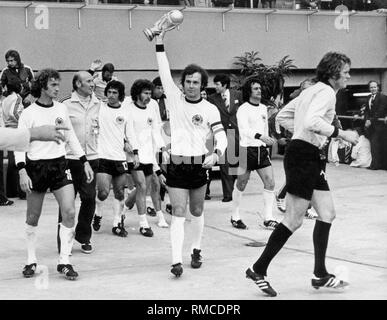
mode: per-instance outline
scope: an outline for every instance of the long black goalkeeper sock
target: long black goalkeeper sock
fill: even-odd
[[[284,225],[281,222],[275,229],[272,233],[265,248],[263,252],[259,258],[253,266],[253,271],[261,275],[266,276],[268,267],[271,261],[284,245],[288,239],[293,233]]]
[[[314,252],[315,260],[314,269],[314,273],[316,277],[325,277],[328,273],[326,269],[325,262],[326,252],[328,244],[329,234],[331,226],[331,223],[327,223],[319,220],[317,220],[314,227],[313,236]]]

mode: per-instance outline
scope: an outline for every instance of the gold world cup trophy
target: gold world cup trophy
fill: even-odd
[[[144,29],[143,31],[148,40],[151,41],[153,40],[155,36],[163,32],[169,31],[175,28],[183,22],[183,15],[181,11],[177,10],[172,10],[165,14],[155,23],[153,27]]]

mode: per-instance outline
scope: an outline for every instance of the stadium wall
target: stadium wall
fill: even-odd
[[[210,70],[226,70],[233,69],[233,57],[241,55],[246,51],[258,50],[264,63],[273,64],[288,54],[300,71],[287,81],[287,85],[298,85],[304,75],[310,74],[324,53],[333,50],[347,53],[352,60],[352,68],[357,70],[351,80],[354,84],[367,82],[371,77],[377,76],[386,92],[387,44],[387,25],[386,16],[371,12],[362,12],[350,16],[348,25],[340,14],[333,12],[289,11],[282,10],[272,13],[268,10],[234,9],[226,13],[227,8],[185,8],[184,13],[184,22],[178,29],[168,32],[165,39],[165,43],[171,67],[176,75],[189,63],[196,63]],[[151,26],[166,12],[172,7],[140,7],[112,5],[92,5],[81,8],[82,4],[61,4],[51,3],[44,7],[39,4],[33,4],[25,8],[30,2],[0,2],[0,42],[3,54],[11,47],[19,51],[24,62],[35,70],[50,66],[60,70],[64,76],[64,89],[69,90],[71,86],[67,80],[75,70],[87,69],[93,59],[99,58],[104,62],[112,62],[119,71],[118,76],[129,85],[136,78],[152,78],[157,75],[154,42],[149,42],[142,33],[143,28]],[[6,65],[3,57],[0,61],[0,66]],[[342,28],[349,25],[349,31]]]

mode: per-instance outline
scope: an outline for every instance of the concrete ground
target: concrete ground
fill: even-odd
[[[279,294],[276,298],[265,297],[251,281],[245,278],[245,271],[261,253],[264,247],[253,247],[245,245],[255,241],[265,243],[271,232],[260,227],[261,218],[258,213],[263,209],[262,184],[255,172],[243,196],[240,212],[249,230],[237,230],[229,224],[231,203],[222,203],[220,180],[214,180],[211,186],[212,199],[205,202],[205,227],[202,245],[204,261],[202,268],[195,270],[189,266],[190,229],[187,221],[184,251],[184,274],[177,280],[170,272],[171,256],[169,236],[169,229],[159,229],[156,225],[156,218],[148,217],[155,234],[153,238],[144,238],[138,231],[138,222],[135,209],[128,213],[126,223],[129,233],[128,238],[119,238],[111,234],[112,209],[107,210],[103,219],[101,230],[93,235],[94,253],[87,255],[81,252],[79,243],[74,244],[72,262],[80,275],[77,281],[68,281],[56,272],[57,255],[56,248],[56,231],[57,205],[51,193],[46,196],[38,232],[38,258],[43,272],[31,279],[23,278],[21,272],[26,260],[26,248],[24,240],[24,227],[26,202],[17,199],[12,207],[0,207],[0,299],[65,299],[74,300],[87,299],[172,300],[243,300],[288,299],[320,300],[387,299],[387,194],[387,172],[353,168],[346,165],[334,166],[329,164],[327,172],[337,211],[337,217],[332,227],[327,255],[327,269],[331,272],[338,268],[347,270],[350,286],[344,290],[314,290],[310,284],[313,268],[313,252],[312,235],[314,220],[305,220],[303,226],[289,240],[269,268],[268,279]],[[277,190],[284,181],[284,176],[281,157],[273,160]],[[283,217],[275,207],[275,215],[279,220]],[[170,221],[171,216],[166,213],[166,220]],[[107,201],[112,204],[112,195]]]

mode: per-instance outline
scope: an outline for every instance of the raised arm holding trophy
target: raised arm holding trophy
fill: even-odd
[[[179,10],[172,10],[165,14],[155,23],[153,27],[144,29],[143,31],[148,40],[151,41],[153,40],[155,36],[163,32],[169,31],[175,28],[183,22],[183,15],[181,11]]]
[[[190,250],[191,260],[191,266],[194,270],[202,266],[201,241],[204,228],[204,217],[203,213],[204,199],[207,182],[207,170],[213,166],[224,152],[227,146],[227,140],[217,107],[201,97],[201,91],[207,86],[208,74],[202,67],[190,63],[182,72],[180,83],[183,88],[183,94],[175,83],[172,77],[168,60],[164,49],[163,38],[165,32],[176,26],[183,18],[182,13],[175,10],[169,13],[153,26],[152,39],[156,37],[156,55],[159,73],[166,97],[169,101],[168,108],[170,118],[171,138],[171,148],[170,161],[167,165],[166,182],[172,207],[172,216],[170,232],[171,237],[172,259],[171,273],[180,278],[183,272],[183,256],[184,226],[188,202],[191,215],[192,242]],[[214,133],[215,143],[214,152],[209,152],[206,146],[206,137],[210,132]]]

